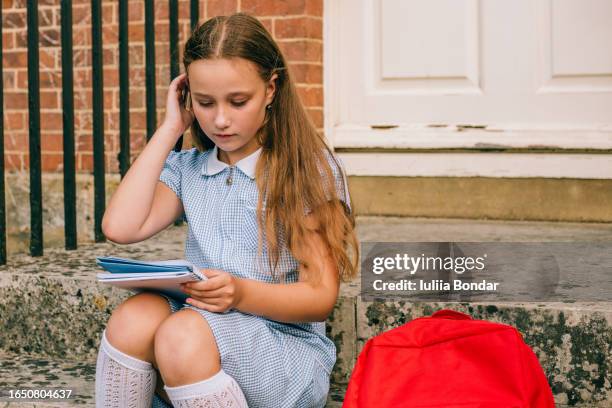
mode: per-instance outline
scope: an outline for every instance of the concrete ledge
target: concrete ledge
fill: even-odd
[[[453,304],[385,302],[362,302],[359,296],[359,280],[342,285],[341,295],[328,322],[328,335],[334,340],[338,350],[338,359],[332,375],[333,390],[329,400],[339,402],[357,356],[366,340],[377,334],[444,307],[471,313],[472,317],[512,324],[523,333],[526,341],[536,352],[547,374],[559,406],[606,406],[612,398],[612,328],[612,305],[603,303],[559,304]],[[185,227],[167,229],[152,239],[134,245],[117,245],[110,243],[82,246],[76,251],[46,249],[44,257],[34,258],[22,254],[9,257],[9,264],[0,268],[0,351],[40,361],[69,359],[87,363],[94,361],[101,333],[111,312],[130,293],[95,283],[95,256],[111,254],[144,259],[182,258]],[[607,241],[612,240],[612,224],[573,224],[382,218],[358,218],[358,230],[361,241],[488,241]],[[12,359],[0,357],[1,365]],[[9,369],[0,381],[7,382]],[[24,372],[36,371],[30,364]],[[37,374],[45,375],[45,368]]]
[[[608,203],[612,202],[612,180],[523,178],[449,177],[388,177],[350,176],[349,184],[356,212],[360,215],[370,215],[480,219],[572,221],[612,222],[612,207]],[[7,251],[9,255],[28,251],[30,221],[28,173],[24,172],[10,172],[6,174],[7,218]],[[63,179],[61,173],[43,173],[42,178],[44,208],[43,213],[44,248],[64,247]],[[93,241],[93,175],[80,173],[76,176],[78,240],[80,244]],[[105,175],[107,203],[119,182],[119,174],[110,174]]]
[[[350,190],[356,212],[360,215],[374,215],[420,217],[519,220],[578,221],[612,222],[612,180],[525,178],[446,177],[432,177],[350,176],[349,181]]]
[[[30,234],[29,181],[29,172],[22,171],[20,172],[7,172],[6,177],[7,249],[8,254],[28,251]],[[45,248],[56,247],[64,247],[64,233],[63,174],[45,172],[41,174],[42,179],[43,225],[43,239]],[[85,173],[76,173],[76,220],[78,228],[77,238],[80,244],[94,241],[94,222],[93,218],[94,210],[94,180],[93,175]],[[119,183],[119,174],[105,174],[105,195],[107,203]]]
[[[341,295],[332,314],[328,320],[328,334],[335,342],[338,352],[338,360],[332,375],[333,384],[347,384],[357,356],[366,340],[380,333],[401,325],[417,317],[429,315],[439,308],[450,308],[468,313],[474,317],[513,325],[523,333],[525,340],[537,354],[553,389],[557,402],[574,406],[590,406],[612,400],[612,371],[610,366],[612,337],[612,304],[453,304],[390,302],[363,302],[358,295],[358,287],[355,283],[343,285]],[[13,353],[35,357],[93,361],[97,353],[100,335],[113,309],[128,296],[128,292],[98,285],[93,279],[88,260],[74,259],[66,263],[72,266],[70,271],[55,271],[47,265],[23,264],[19,270],[0,274],[0,319],[3,329],[0,333],[0,349]],[[138,255],[133,253],[119,253],[126,256]],[[91,254],[99,250],[92,249]]]
[[[18,355],[0,352],[0,388],[5,389],[29,388],[68,389],[72,390],[71,398],[67,401],[23,402],[9,402],[0,400],[0,408],[34,408],[38,407],[53,408],[95,407],[95,372],[96,364],[95,360],[77,361]],[[331,384],[326,408],[340,408],[345,391],[345,385]]]
[[[71,396],[69,400],[65,401],[8,402],[0,400],[0,407],[8,406],[13,407],[32,407],[36,406],[51,407],[94,406],[95,370],[95,361],[79,361],[18,355],[2,352],[0,356],[0,386],[3,390],[14,389],[41,388],[71,390]]]
[[[27,255],[13,255],[7,265],[0,267],[0,325],[3,329],[0,333],[0,350],[35,355],[89,360],[96,355],[100,335],[113,309],[130,296],[130,292],[96,282],[96,273],[102,271],[95,265],[95,256],[111,255],[144,259],[174,259],[183,257],[184,228],[169,228],[158,235],[156,239],[130,245],[117,245],[113,243],[105,243],[85,245],[74,251],[59,249],[46,249],[44,257],[31,257]]]

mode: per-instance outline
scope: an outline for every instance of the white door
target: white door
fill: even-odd
[[[600,153],[612,149],[612,0],[326,0],[325,5],[324,67],[325,71],[325,133],[336,148],[386,148],[404,153],[385,154],[383,163],[379,153],[341,153],[350,175],[464,176],[612,178],[612,155]],[[454,148],[465,149],[462,154],[447,152]],[[515,153],[498,153],[511,148]]]

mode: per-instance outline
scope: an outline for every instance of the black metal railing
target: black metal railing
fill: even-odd
[[[5,189],[4,176],[5,172],[4,159],[4,95],[3,79],[0,83],[0,159],[1,157],[0,164],[0,264],[5,264],[7,256],[6,251],[6,217],[5,194]],[[3,55],[3,37],[0,29],[0,55]],[[3,73],[2,65],[0,62],[0,77],[4,78]],[[0,23],[2,20],[2,8],[0,5]]]
[[[41,177],[39,56],[38,0],[27,0],[28,75],[29,151],[30,183],[30,256],[43,256],[42,182]],[[71,0],[61,0],[60,8],[61,22],[63,153],[65,240],[65,250],[77,249],[76,188],[72,38],[72,19]],[[101,0],[91,0],[92,31],[92,81],[94,196],[94,242],[106,241],[101,229],[101,223],[105,208],[105,179],[102,30]],[[130,163],[129,88],[128,29],[128,0],[118,0],[119,44],[119,125],[120,150],[117,158],[121,179],[127,173]],[[143,0],[145,7],[145,53],[147,142],[156,130],[155,18],[154,14],[155,0]],[[0,80],[0,171],[0,265],[6,264],[7,258],[6,246],[7,240],[4,151],[4,109],[3,84]],[[171,79],[179,75],[178,46],[178,0],[169,0],[169,15],[170,47],[169,58]],[[191,30],[195,29],[199,20],[198,0],[190,0],[190,16]],[[182,136],[175,145],[175,150],[180,150],[183,142]],[[0,56],[2,53],[2,37],[0,32]],[[4,72],[0,63],[0,76]]]
[[[66,249],[77,249],[76,196],[75,140],[74,131],[74,109],[73,78],[72,21],[72,9],[70,0],[62,0],[60,13],[61,17],[62,76],[63,140],[63,147],[64,213],[65,224],[64,229]]]
[[[30,246],[30,252],[32,256],[41,256],[43,252],[42,196],[41,165],[40,132],[40,109],[39,56],[38,5],[38,0],[27,0],[27,22],[28,28],[27,32],[28,50],[28,99],[29,121],[29,147],[30,189],[30,207],[31,211],[30,224],[31,231]]]

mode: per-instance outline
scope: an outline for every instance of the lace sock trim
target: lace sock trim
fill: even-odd
[[[244,395],[237,382],[222,369],[212,377],[196,383],[180,386],[172,387],[164,386],[164,387],[175,408],[247,408],[248,406]]]

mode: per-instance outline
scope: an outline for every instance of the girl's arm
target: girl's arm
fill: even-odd
[[[102,220],[102,229],[105,235],[112,241],[119,243],[130,243],[142,241],[165,228],[182,214],[183,208],[180,199],[172,190],[159,180],[165,161],[180,136],[193,121],[193,113],[186,111],[183,96],[186,85],[186,74],[181,74],[170,83],[166,106],[166,115],[163,123],[157,130],[134,162],[111,198]]]
[[[297,322],[316,322],[326,320],[337,300],[339,289],[339,283],[338,270],[331,257],[328,249],[321,237],[313,228],[305,239],[306,251],[301,252],[309,254],[309,268],[300,265],[298,282],[287,284],[273,284],[249,279],[237,278],[238,301],[236,308],[244,312],[262,316],[277,321],[290,323]],[[307,279],[313,272],[320,274],[320,280]],[[307,225],[314,226],[315,222],[311,214],[307,218]]]
[[[179,217],[183,210],[181,201],[171,189],[158,180],[165,161],[177,138],[170,129],[166,128],[162,125],[156,132],[131,166],[111,198],[102,220],[102,229],[107,238],[115,242],[124,244],[142,241],[163,229]]]

